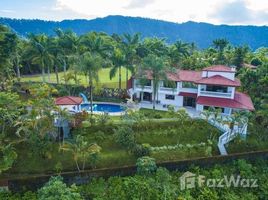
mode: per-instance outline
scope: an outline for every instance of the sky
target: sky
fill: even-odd
[[[216,24],[245,25],[268,25],[268,0],[0,0],[0,17],[20,18],[29,19],[40,19],[60,21],[64,19],[93,19],[99,17],[104,17],[110,15],[136,16],[163,20],[180,23],[188,21],[204,22]]]

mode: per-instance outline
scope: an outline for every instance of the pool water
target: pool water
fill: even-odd
[[[122,106],[114,104],[102,104],[96,103],[98,104],[93,104],[93,111],[103,112],[114,113],[118,112],[122,112],[126,110],[126,108]],[[81,104],[81,109],[83,110],[90,111],[91,107],[90,109],[90,104]]]

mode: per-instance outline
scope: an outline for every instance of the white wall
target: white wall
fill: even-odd
[[[183,98],[182,96],[178,96],[178,94],[175,94],[175,100],[171,100],[165,99],[165,95],[167,94],[159,93],[158,96],[158,100],[159,100],[161,104],[166,104],[176,106],[183,106]]]
[[[203,71],[202,73],[202,77],[209,77],[217,75],[220,75],[229,79],[234,80],[235,78],[235,73],[229,72],[218,72],[214,71],[216,72],[212,71]]]
[[[62,109],[67,109],[69,111],[79,111],[79,105],[60,105],[59,107]]]

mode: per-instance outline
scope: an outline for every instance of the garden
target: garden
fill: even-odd
[[[71,171],[98,168],[103,168],[118,167],[135,164],[137,159],[142,156],[151,156],[158,162],[216,155],[218,154],[217,145],[217,139],[220,134],[218,130],[203,120],[194,120],[188,117],[186,112],[180,111],[180,115],[175,118],[166,112],[156,111],[149,111],[144,109],[138,112],[129,112],[125,115],[121,117],[109,117],[104,115],[94,116],[85,113],[74,116],[75,126],[72,130],[72,137],[63,141],[56,142],[48,139],[42,140],[35,138],[31,144],[25,143],[20,143],[15,146],[18,156],[12,168],[3,174],[2,177],[9,176],[7,177],[27,174],[35,174],[54,173],[58,171]],[[87,155],[85,148],[90,148]]]
[[[136,112],[129,110],[122,116],[110,116],[107,114],[96,115],[84,112],[71,115],[67,112],[56,107],[54,103],[54,99],[59,93],[55,87],[45,84],[34,84],[28,87],[30,94],[19,95],[13,92],[5,93],[0,93],[1,97],[2,112],[2,127],[2,131],[6,133],[7,140],[3,142],[10,141],[10,145],[3,145],[3,155],[5,159],[1,167],[1,178],[34,175],[38,175],[62,172],[67,171],[82,171],[86,169],[93,169],[110,168],[135,165],[137,159],[143,156],[149,156],[159,162],[190,159],[219,155],[217,144],[221,132],[205,120],[191,118],[183,108],[175,112],[170,106],[167,112],[148,109],[141,109]],[[256,125],[250,123],[249,130],[250,133],[245,140],[238,137],[228,145],[227,150],[231,153],[243,152],[267,149],[267,137],[264,130],[254,131],[258,130]],[[50,110],[56,110],[59,115],[63,118],[68,119],[71,127],[71,133],[68,138],[59,137],[60,130],[55,128],[53,120],[55,116]],[[32,110],[26,110],[30,105]]]

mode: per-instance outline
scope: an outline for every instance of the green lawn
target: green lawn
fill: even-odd
[[[99,84],[104,87],[113,88],[118,88],[119,76],[118,72],[115,77],[110,80],[109,71],[110,73],[110,68],[104,68],[99,71]],[[22,77],[22,81],[26,82],[29,81],[41,82],[42,80],[42,76],[40,75],[33,75],[29,76],[24,76]],[[123,67],[122,69],[122,88],[125,88],[126,86],[126,71]],[[80,84],[85,85],[87,85],[88,82],[86,77],[83,75],[78,75],[79,81],[80,79]],[[50,77],[51,83],[56,83],[56,77],[55,73],[52,73]],[[61,72],[59,74],[60,79],[60,83],[64,83],[64,79],[63,78],[64,74],[65,73]],[[70,84],[74,83],[75,82],[71,81]],[[129,71],[129,78],[131,74]],[[47,76],[46,79],[47,81]]]
[[[137,128],[135,132],[137,142],[141,144],[148,143],[152,146],[160,146],[180,144],[196,144],[202,142],[206,143],[208,139],[214,138],[215,143],[220,133],[215,129],[204,121],[198,120],[194,120],[193,122],[180,125],[176,122],[169,122],[168,129],[166,123],[150,122],[150,129],[145,130],[141,127]],[[25,143],[17,146],[18,158],[14,166],[1,177],[28,174],[50,173],[55,171],[55,166],[59,161],[62,165],[64,171],[76,170],[75,164],[70,153],[66,152],[59,152],[59,143],[54,143],[48,152],[48,156],[45,158],[41,157],[35,152],[31,152],[29,146]],[[135,164],[137,159],[134,155],[115,143],[113,133],[114,125],[106,125],[106,127],[95,127],[84,129],[78,129],[72,133],[75,135],[79,134],[83,134],[90,143],[96,142],[102,148],[100,157],[97,163],[97,168],[103,168],[116,167]],[[168,150],[158,151],[151,154],[158,162],[161,161],[175,160],[206,156],[205,151],[205,147],[200,148]],[[100,130],[104,133],[104,138],[95,137],[100,133],[96,133],[96,130]],[[216,145],[214,145],[213,154],[218,154]],[[90,162],[88,162],[87,167],[90,167]]]

